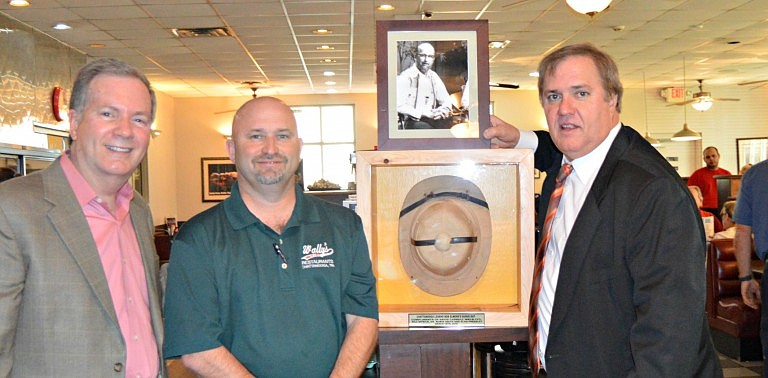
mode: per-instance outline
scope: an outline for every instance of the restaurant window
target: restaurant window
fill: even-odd
[[[321,179],[337,184],[343,189],[347,189],[349,183],[355,180],[354,174],[352,170],[351,157],[354,152],[355,141],[354,128],[354,105],[325,105],[323,106],[292,106],[297,123],[299,135],[304,143],[301,155],[302,160],[303,180],[304,188]]]

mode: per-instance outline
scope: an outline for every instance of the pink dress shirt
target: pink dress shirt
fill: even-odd
[[[118,191],[115,214],[110,213],[106,206],[77,170],[67,154],[61,157],[61,165],[87,220],[101,259],[120,328],[126,346],[127,354],[125,365],[126,377],[158,377],[159,356],[151,321],[145,272],[135,231],[130,217],[129,206],[133,196],[133,189],[127,183]]]

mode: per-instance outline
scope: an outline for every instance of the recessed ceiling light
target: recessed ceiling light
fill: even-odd
[[[530,77],[540,77],[539,72],[535,71],[531,72],[529,74]]]
[[[105,46],[105,44],[101,43],[92,43],[87,46],[90,48],[104,48]]]
[[[316,47],[316,49],[321,50],[334,50],[335,48],[331,46],[327,45],[323,45]]]
[[[327,77],[335,76],[335,72],[331,71],[326,71],[322,73],[324,74],[323,75]]]
[[[334,81],[326,81],[325,84],[328,85],[333,86],[331,85],[336,85],[336,82]]]
[[[384,11],[391,11],[395,9],[395,8],[393,5],[389,4],[379,4],[381,5],[377,6],[377,10]]]
[[[28,1],[24,0],[9,0],[8,3],[10,6],[19,7],[25,7],[30,5],[30,3]]]
[[[321,62],[324,63],[335,63],[336,61],[336,60],[328,58],[324,59],[322,59]]]
[[[72,27],[64,23],[56,23],[53,27],[53,29],[60,30],[68,30]]]
[[[337,93],[337,90],[334,88],[330,88],[326,90],[326,93]]]
[[[332,34],[332,31],[328,29],[319,28],[321,29],[317,29],[313,30],[313,33],[316,34]]]

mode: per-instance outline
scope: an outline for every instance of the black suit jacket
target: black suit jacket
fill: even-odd
[[[705,314],[705,236],[695,203],[681,178],[662,156],[633,129],[623,125],[596,176],[565,245],[557,285],[545,358],[548,375],[558,377],[708,377],[723,376],[719,360],[712,343]],[[547,173],[542,192],[538,220],[543,220],[563,155],[554,145],[547,132],[536,132],[540,142],[535,154],[535,167]]]

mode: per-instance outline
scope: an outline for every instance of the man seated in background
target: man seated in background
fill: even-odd
[[[699,210],[703,223],[707,240],[710,240],[714,237],[715,233],[722,231],[723,227],[721,221],[712,213],[702,208],[703,198],[701,190],[698,186],[688,186]]]
[[[752,166],[753,165],[748,163],[741,167],[740,171],[739,172],[740,175],[744,175]]]
[[[721,208],[720,216],[722,220],[723,231],[717,232],[713,238],[714,239],[724,239],[722,238],[733,239],[735,236],[735,222],[733,221],[733,217],[736,201],[731,200],[724,202],[722,210]]]

